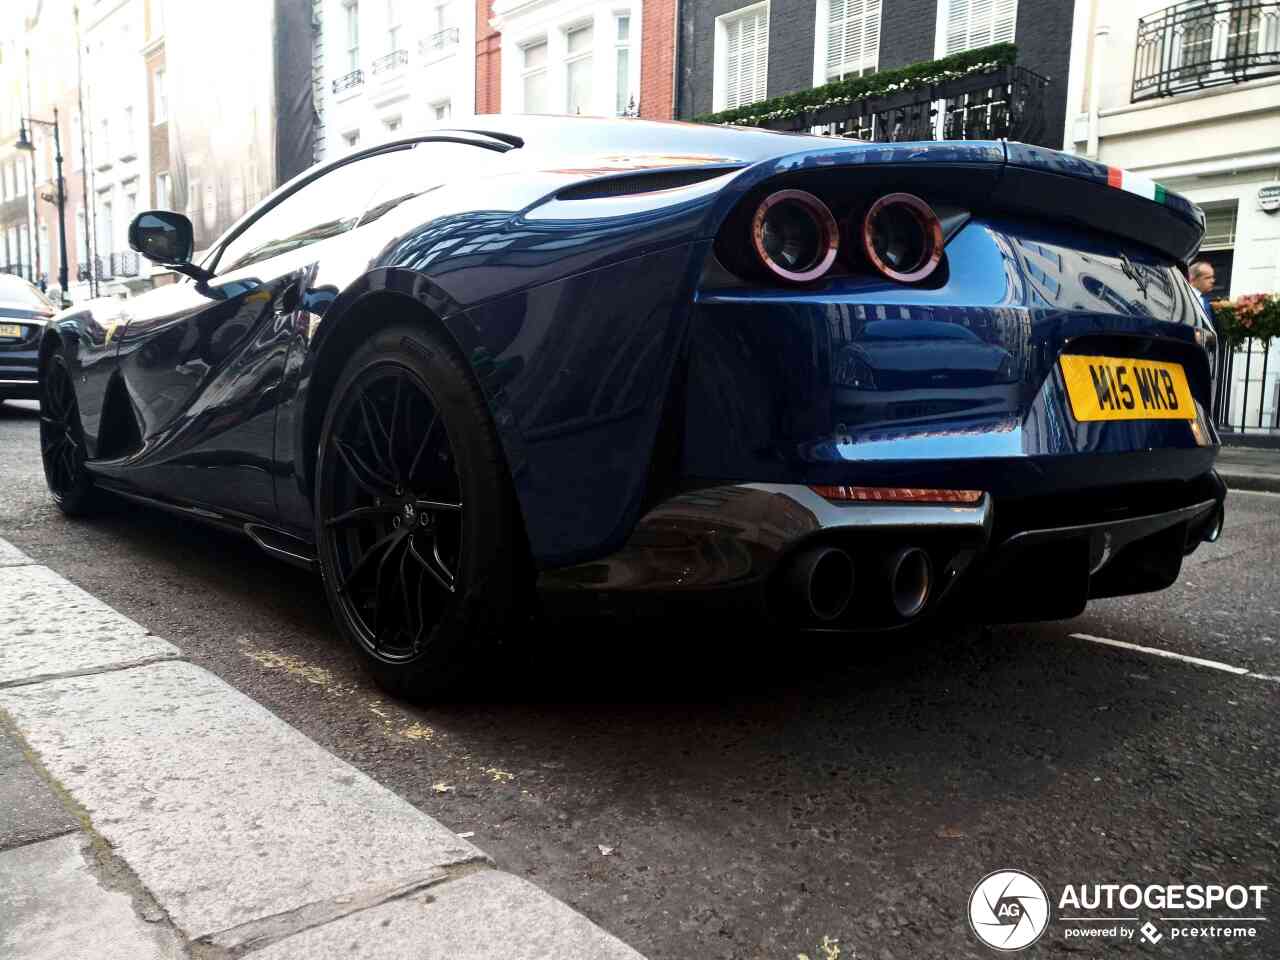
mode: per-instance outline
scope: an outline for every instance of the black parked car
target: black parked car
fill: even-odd
[[[57,308],[38,288],[20,277],[7,274],[0,274],[0,403],[7,399],[38,399],[38,367],[39,345],[46,321],[55,314]]]

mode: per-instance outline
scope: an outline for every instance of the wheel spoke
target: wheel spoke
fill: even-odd
[[[373,634],[376,648],[381,646],[380,637],[384,631],[380,628],[385,627],[385,614],[389,613],[389,604],[384,604],[384,572],[389,562],[405,538],[400,536],[387,546],[377,566],[374,589]],[[393,536],[401,533],[398,529]]]
[[[418,551],[411,537],[407,547],[413,557],[423,568],[447,593],[455,593],[454,578],[439,560],[438,547],[433,548],[432,555],[436,563],[429,561]]]
[[[412,630],[413,619],[410,606],[409,587],[406,565],[409,554],[408,548],[401,552],[399,567],[399,578],[401,589],[400,591],[404,614],[404,625],[406,633]],[[415,636],[420,632],[420,626],[418,631],[413,631]]]
[[[403,381],[403,377],[397,377],[395,383],[395,391],[388,435],[387,446],[387,460],[398,482],[405,482],[408,478],[403,478],[400,473],[395,454],[395,438],[401,398],[401,388]]]
[[[416,474],[419,463],[426,450],[438,419],[438,413],[433,412],[432,418],[424,434],[418,449],[412,461],[409,472],[406,478],[406,482],[412,483],[412,479]]]
[[[398,508],[392,505],[358,507],[325,521],[327,528],[349,524],[358,523],[363,520],[392,515],[398,513]]]
[[[335,447],[357,485],[371,495],[382,496],[391,493],[395,486],[394,481],[389,480],[367,465],[351,445],[340,439],[335,439]]]
[[[387,462],[382,453],[382,447],[384,443],[389,445],[389,437],[378,413],[376,408],[368,398],[366,392],[361,392],[359,402],[361,415],[369,445],[379,466],[387,473],[391,475],[393,486],[397,484],[399,479],[393,466]],[[381,438],[375,437],[369,416],[371,411]]]
[[[431,500],[419,499],[415,503],[416,510],[424,511],[458,513],[462,511],[463,504]]]
[[[337,587],[339,593],[346,592],[352,581],[366,569],[374,556],[384,549],[391,549],[395,540],[402,536],[402,532],[397,529],[386,535],[377,541],[365,551]]]

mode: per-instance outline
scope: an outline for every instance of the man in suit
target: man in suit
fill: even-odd
[[[1189,270],[1189,279],[1191,286],[1199,292],[1207,314],[1210,318],[1214,317],[1209,294],[1216,284],[1215,270],[1212,264],[1204,260],[1191,263]]]

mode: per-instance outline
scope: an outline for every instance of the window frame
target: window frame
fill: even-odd
[[[545,86],[543,94],[544,101],[548,100],[551,92],[549,81],[550,44],[548,36],[544,33],[535,35],[521,42],[518,46],[521,60],[520,81],[521,106],[520,112],[529,113],[527,98],[527,82],[530,77],[537,76],[543,77]],[[539,66],[530,68],[526,66],[527,56],[527,51],[541,45],[545,50],[543,63]],[[543,109],[547,109],[548,103],[544,102]]]
[[[587,115],[591,115],[591,106],[594,102],[594,85],[595,23],[591,18],[569,22],[561,28],[564,44],[564,56],[561,63],[564,80],[564,111],[566,115],[583,115],[579,106],[579,114],[570,113],[572,90],[570,79],[571,67],[585,61],[589,64],[588,75]],[[570,54],[570,36],[583,32],[589,32],[589,41],[585,50]]]
[[[167,94],[165,85],[166,67],[158,66],[152,73],[152,93],[153,127],[167,122]]]
[[[360,69],[359,56],[360,43],[359,16],[359,0],[344,0],[343,6],[345,21],[346,37],[347,73],[354,73]]]
[[[376,156],[413,148],[421,143],[438,142],[456,142],[505,153],[515,148],[511,144],[496,140],[479,139],[455,135],[437,135],[393,141],[370,147],[321,167],[310,170],[293,182],[288,183],[263,201],[212,243],[201,265],[216,277],[218,266],[225,249],[247,230],[281,203],[320,178],[350,164]]]
[[[948,55],[947,48],[947,28],[950,5],[955,0],[938,0],[936,10],[935,58],[940,59]],[[1008,42],[1016,42],[1018,21],[1019,0],[1007,0],[1012,4],[1011,35]],[[989,42],[965,47],[961,50],[951,51],[952,54],[974,49],[978,49],[991,43],[1000,42],[993,39]],[[1003,0],[992,0],[994,14],[995,7]]]
[[[728,29],[736,21],[764,10],[764,68],[763,91],[759,97],[750,101],[733,105],[737,108],[768,99],[769,37],[771,26],[771,0],[760,0],[715,17],[713,57],[713,112],[730,109],[728,89]]]
[[[815,0],[815,22],[818,26],[815,32],[813,83],[814,87],[855,75],[852,71],[836,75],[830,74],[827,62],[831,28],[831,0]],[[867,0],[876,3],[878,30],[875,40],[875,61],[872,66],[863,68],[856,76],[864,76],[878,72],[881,41],[884,33],[884,0]]]
[[[613,11],[611,18],[614,41],[614,69],[615,87],[614,94],[615,116],[627,116],[635,98],[631,81],[632,64],[631,59],[634,19],[630,9],[623,11]],[[624,41],[619,35],[620,22],[627,20],[627,37]],[[635,106],[638,115],[638,102]],[[625,72],[623,60],[625,54]]]

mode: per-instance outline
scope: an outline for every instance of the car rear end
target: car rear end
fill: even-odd
[[[0,276],[0,399],[38,399],[38,363],[39,343],[46,323],[56,309],[34,286],[19,278],[11,276]]]
[[[1212,329],[1183,272],[1202,235],[1202,216],[1188,201],[1139,178],[1067,155],[1015,143],[833,145],[754,165],[723,192],[692,317],[679,430],[679,482],[705,499],[719,497],[747,512],[722,531],[748,559],[723,578],[767,580],[774,602],[812,626],[894,626],[950,603],[972,607],[987,621],[1071,617],[1092,597],[1159,589],[1174,581],[1183,555],[1221,530],[1224,490],[1212,468],[1219,440],[1210,418]],[[641,524],[641,532],[673,528],[681,508],[659,503]]]

